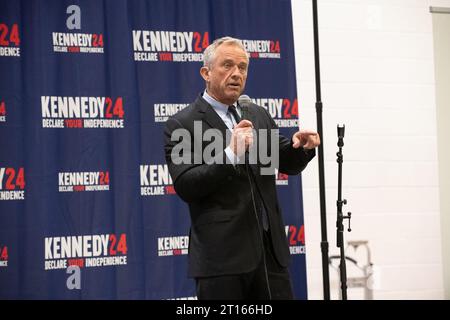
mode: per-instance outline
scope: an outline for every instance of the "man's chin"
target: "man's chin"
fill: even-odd
[[[242,91],[240,90],[233,90],[227,94],[227,99],[235,101],[237,101],[239,97],[240,96]]]

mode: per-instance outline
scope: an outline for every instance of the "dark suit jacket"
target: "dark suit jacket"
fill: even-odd
[[[253,206],[248,177],[231,164],[207,164],[202,159],[201,163],[174,164],[171,158],[172,149],[182,140],[171,141],[171,136],[175,129],[184,129],[192,135],[192,140],[183,142],[190,157],[203,151],[210,142],[202,142],[200,137],[194,137],[194,120],[201,124],[203,132],[208,129],[214,128],[220,131],[224,137],[227,127],[210,105],[200,95],[196,101],[169,119],[166,124],[165,133],[165,149],[166,159],[176,192],[189,205],[191,220],[189,251],[189,277],[202,277],[251,272],[261,262],[262,246]],[[269,219],[270,229],[275,256],[280,265],[287,267],[290,255],[280,209],[278,202],[274,175],[261,175],[258,165],[251,165],[258,190],[262,196]],[[291,175],[299,174],[315,154],[315,150],[293,149],[291,140],[279,135],[279,171]],[[274,129],[278,127],[265,109],[252,103],[248,108],[248,117],[256,129]],[[217,157],[226,159],[224,151],[226,142]]]

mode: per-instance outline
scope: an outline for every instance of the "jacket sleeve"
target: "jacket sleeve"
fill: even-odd
[[[286,174],[292,175],[296,175],[301,173],[306,167],[309,162],[315,155],[315,149],[308,150],[301,148],[296,149],[292,147],[293,144],[291,139],[288,139],[280,135],[280,162],[279,171]]]
[[[315,155],[315,149],[308,150],[303,148],[293,148],[293,144],[292,139],[289,139],[280,134],[279,135],[279,171],[286,174],[291,175],[296,175],[302,172],[305,168],[309,162]],[[280,130],[270,115],[267,110],[263,109],[270,122],[272,129]]]
[[[217,163],[206,164],[202,158],[202,154],[195,154],[194,150],[196,150],[193,145],[195,142],[189,131],[176,119],[171,118],[167,121],[164,133],[166,162],[173,181],[175,190],[180,197],[187,202],[195,202],[215,192],[219,186],[227,181],[227,176],[236,174],[235,170],[232,164],[226,164],[225,161],[226,156],[224,152],[217,155],[215,159],[222,159],[223,164]],[[173,135],[175,130],[177,130],[177,134]],[[203,148],[198,148],[201,152]]]

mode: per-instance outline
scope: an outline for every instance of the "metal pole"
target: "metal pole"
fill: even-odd
[[[316,102],[317,128],[321,139],[321,143],[318,148],[319,174],[320,204],[321,228],[321,244],[322,260],[323,282],[323,286],[324,300],[330,300],[329,266],[329,259],[328,254],[329,246],[327,238],[326,207],[324,168],[324,155],[323,151],[324,141],[322,126],[322,112],[323,106],[321,100],[320,64],[319,59],[319,49],[318,26],[317,0],[313,0],[312,4],[313,10],[313,19],[314,41],[315,63],[316,96]]]

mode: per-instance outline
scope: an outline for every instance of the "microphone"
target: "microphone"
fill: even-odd
[[[247,95],[242,95],[238,98],[238,102],[241,108],[241,120],[249,120],[248,113],[248,107],[252,102],[251,98]],[[249,163],[249,152],[247,149],[245,152],[245,164],[248,165]],[[247,169],[248,171],[248,166]]]
[[[245,119],[248,120],[248,107],[252,102],[251,98],[247,95],[242,95],[238,98],[238,102],[241,108],[241,112],[242,114],[241,119]]]

